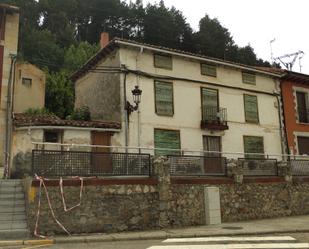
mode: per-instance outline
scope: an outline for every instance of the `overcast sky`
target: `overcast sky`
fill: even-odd
[[[250,43],[259,57],[269,61],[271,57],[270,46],[270,41],[276,37],[276,41],[272,43],[273,51],[275,57],[296,52],[300,50],[305,53],[301,61],[302,69],[302,73],[309,74],[309,31],[308,27],[309,23],[309,0],[220,0],[164,0],[166,6],[171,7],[172,5],[181,10],[194,30],[198,30],[198,22],[206,13],[212,18],[216,17],[231,33],[236,43],[240,46],[244,46]],[[299,61],[297,60],[294,65],[293,71],[300,72]],[[144,0],[144,5],[149,2],[154,3],[160,0]],[[287,62],[293,59],[286,59]]]

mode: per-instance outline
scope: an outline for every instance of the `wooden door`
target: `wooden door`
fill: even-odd
[[[204,136],[203,139],[204,150],[207,151],[211,151],[208,153],[206,152],[204,156],[205,156],[204,161],[204,169],[206,174],[220,174],[225,172],[223,172],[224,168],[223,166],[224,161],[219,152],[221,152],[221,137],[217,136]]]
[[[98,175],[111,174],[113,173],[112,156],[109,152],[110,152],[110,148],[106,147],[99,148],[95,146],[92,150],[92,173],[94,173]],[[111,135],[110,133],[102,132],[92,132],[92,145],[96,145],[109,146],[111,145]]]

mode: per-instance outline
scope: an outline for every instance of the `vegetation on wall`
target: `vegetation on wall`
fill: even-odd
[[[240,63],[256,66],[271,66],[268,62],[257,58],[253,48],[249,45],[240,48],[235,42],[229,31],[216,18],[212,19],[206,14],[200,21],[198,30],[194,31],[182,13],[174,7],[170,8],[166,7],[163,0],[158,3],[144,6],[141,0],[137,0],[133,3],[117,0],[4,0],[4,2],[17,5],[21,10],[19,44],[19,52],[23,59],[44,69],[47,73],[46,102],[46,108],[63,118],[73,112],[74,91],[69,76],[76,70],[91,56],[99,49],[98,42],[101,31],[109,32],[111,39],[115,36],[192,52]]]

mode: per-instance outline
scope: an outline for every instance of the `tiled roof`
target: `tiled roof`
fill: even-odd
[[[70,77],[74,81],[78,79],[88,72],[89,70],[94,68],[103,58],[112,52],[116,48],[120,46],[118,45],[137,46],[142,47],[146,49],[157,49],[162,50],[167,53],[176,53],[181,56],[188,57],[190,56],[195,57],[198,59],[207,61],[214,63],[222,64],[227,66],[236,67],[257,72],[274,76],[280,76],[277,73],[261,70],[257,67],[251,66],[224,60],[210,57],[204,55],[171,48],[166,47],[162,46],[153,45],[120,38],[114,38],[108,45],[99,51],[92,57],[77,71]]]
[[[45,114],[37,115],[21,113],[15,113],[14,116],[13,121],[15,126],[19,127],[28,126],[65,126],[91,128],[97,128],[116,129],[120,129],[121,127],[120,123],[114,122],[94,121],[72,120],[63,120],[58,117],[55,115],[47,115]]]

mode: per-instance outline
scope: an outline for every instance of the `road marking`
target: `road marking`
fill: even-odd
[[[146,249],[279,249],[277,248],[284,249],[308,249],[309,247],[309,243],[267,243],[263,244],[226,244],[206,245],[181,245],[161,246],[153,246]]]
[[[207,242],[226,241],[289,241],[296,240],[296,239],[290,236],[268,236],[264,237],[208,237],[188,238],[173,238],[164,240],[163,243],[183,243],[202,242]]]

